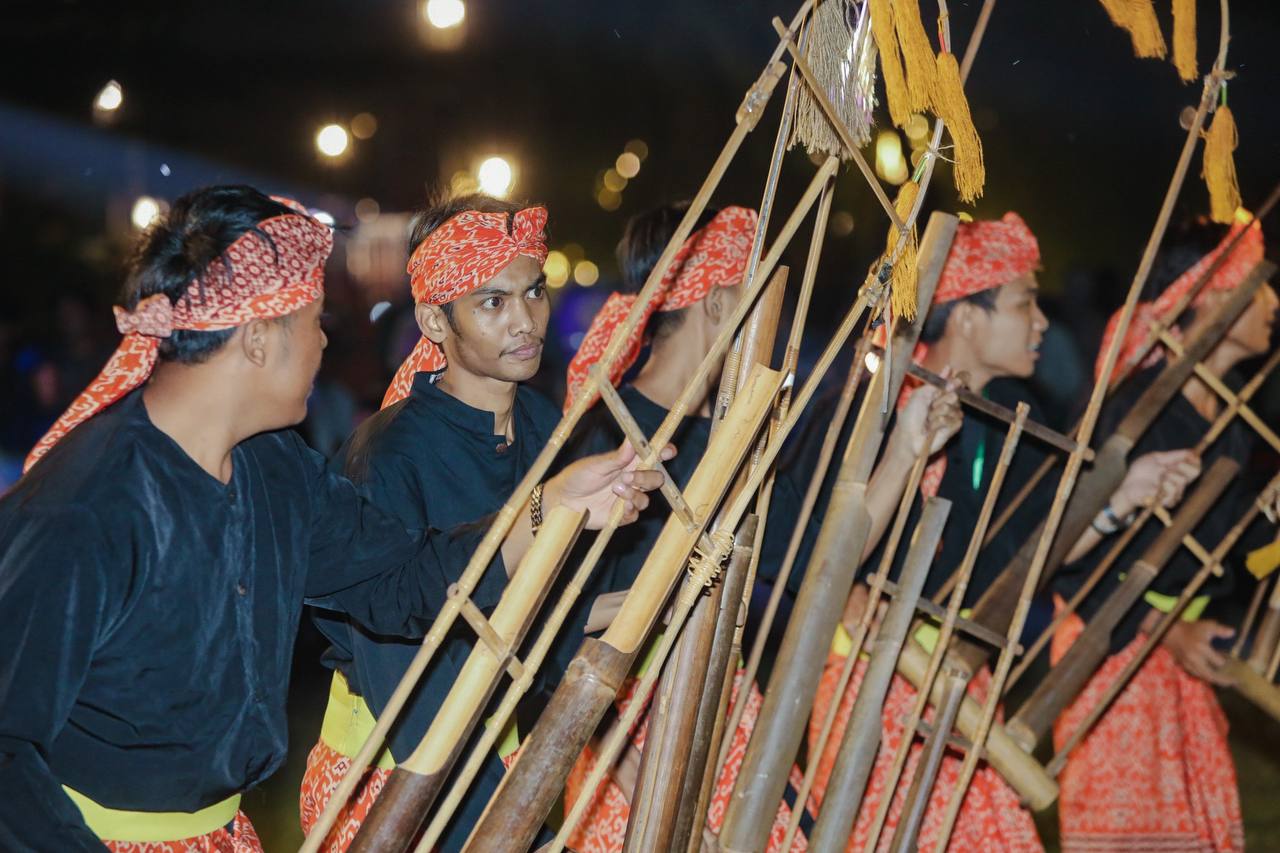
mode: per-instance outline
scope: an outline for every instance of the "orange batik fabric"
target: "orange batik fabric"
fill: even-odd
[[[1021,806],[1017,793],[989,766],[983,762],[971,781],[948,845],[950,851],[1043,851],[1031,814]],[[882,741],[847,851],[864,851],[874,817],[883,800],[890,767],[904,735],[904,723],[914,708],[918,692],[902,677],[895,674],[882,711]],[[962,767],[962,755],[949,751],[940,766],[918,839],[919,850],[935,849],[944,815]],[[864,658],[856,664],[838,709],[831,735],[821,756],[811,796],[820,805],[868,663]],[[826,714],[831,705],[846,656],[831,653],[817,691],[809,729],[810,749],[814,748]],[[899,782],[876,849],[887,850],[900,819],[909,783],[918,763],[923,743],[914,744]],[[984,669],[970,682],[968,694],[976,700],[984,702],[991,675]],[[933,708],[927,710],[925,720],[933,718]]]
[[[1063,851],[1145,850],[1164,851],[1243,851],[1243,826],[1236,775],[1227,740],[1228,722],[1209,684],[1186,673],[1166,649],[1157,646],[1081,744],[1072,752],[1060,777],[1059,812]],[[1063,745],[1146,641],[1141,633],[1128,646],[1108,659],[1055,724],[1055,744]],[[1085,626],[1082,619],[1072,613],[1055,634],[1051,647],[1052,661],[1058,662]]]

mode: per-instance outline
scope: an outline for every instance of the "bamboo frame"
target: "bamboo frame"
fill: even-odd
[[[1105,575],[1110,568],[1133,540],[1156,510],[1154,504],[1144,508],[1140,515],[1119,537],[1080,588],[1055,615],[1049,625],[1028,648],[1019,664],[1012,670],[1005,689],[1006,695],[1026,672],[1067,617],[1074,612]],[[1276,351],[1256,373],[1218,416],[1192,452],[1201,455],[1212,445],[1232,421],[1242,406],[1254,396],[1268,377],[1280,363],[1280,350]],[[1184,542],[1199,558],[1203,559],[1204,547],[1189,533]],[[1162,520],[1167,526],[1169,520],[1167,514]]]
[[[1066,740],[1048,764],[1047,769],[1056,777],[1061,773],[1071,752],[1078,746],[1143,664],[1211,575],[1220,574],[1222,562],[1260,512],[1256,502],[1228,532],[1214,549],[1208,561],[1203,561],[1201,568],[1182,592],[1171,611],[1163,615],[1136,654],[1119,674],[1083,721]],[[1269,486],[1280,483],[1280,476],[1276,476]]]
[[[1109,652],[1111,635],[1129,610],[1141,597],[1177,551],[1183,539],[1213,506],[1239,472],[1239,463],[1221,456],[1200,479],[1195,490],[1181,503],[1171,525],[1163,531],[1127,569],[1125,578],[1105,601],[1069,650],[1006,723],[1006,730],[1026,751],[1031,752],[1041,737],[1048,732],[1057,717],[1083,689]]]
[[[1222,14],[1217,58],[1206,80],[1198,108],[1192,120],[1169,187],[1120,314],[1114,334],[1076,437],[1082,445],[1088,445],[1118,359],[1120,346],[1128,330],[1142,289],[1153,265],[1157,248],[1166,230],[1207,115],[1216,98],[1218,87],[1224,73],[1229,30],[1228,0],[1220,0]],[[1045,527],[1007,634],[1009,643],[999,657],[977,737],[973,738],[973,748],[967,754],[946,812],[937,848],[940,853],[945,850],[969,784],[976,770],[1012,662],[1014,647],[1021,633],[1057,531],[1083,461],[1081,453],[1069,454]]]
[[[904,725],[904,733],[883,788],[884,792],[868,836],[867,851],[874,851],[886,821],[900,777],[909,756],[915,733],[921,722],[957,622],[984,536],[1029,415],[1029,405],[1020,403],[1006,434],[997,463],[967,549],[955,575],[958,581],[953,592],[911,714]],[[937,725],[934,729],[947,733],[952,726]]]

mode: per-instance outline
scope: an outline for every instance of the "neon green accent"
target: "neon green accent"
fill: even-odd
[[[361,696],[351,693],[345,677],[336,670],[331,683],[328,703],[322,724],[320,740],[335,751],[347,757],[355,757],[375,727],[376,719]],[[378,758],[376,766],[381,769],[393,769],[396,765],[389,749],[383,749]]]
[[[504,759],[516,752],[520,746],[520,737],[516,721],[513,717],[495,748],[500,759]],[[491,728],[495,723],[495,718],[491,717],[484,722],[486,727]]]
[[[831,647],[831,653],[835,654],[842,657],[846,657],[852,652],[852,637],[841,622],[836,628]]]
[[[208,834],[231,824],[239,810],[241,795],[237,794],[225,800],[195,812],[146,812],[111,809],[97,803],[83,794],[64,785],[63,789],[80,811],[87,825],[99,838],[108,841],[131,842],[160,842],[179,841]]]
[[[1154,608],[1164,613],[1170,613],[1176,605],[1178,600],[1177,596],[1164,595],[1154,591],[1147,591],[1144,595],[1144,601]],[[1192,599],[1183,612],[1181,619],[1188,622],[1193,622],[1199,619],[1210,601],[1210,596],[1202,595]]]
[[[915,641],[928,653],[932,654],[940,632],[938,625],[931,621],[919,625],[914,635]],[[852,651],[852,637],[842,623],[837,626],[830,649],[831,653],[846,658]],[[966,608],[960,611],[960,617],[967,618],[971,615],[971,610]]]
[[[977,452],[975,456],[972,468],[972,485],[974,492],[979,491],[982,483],[985,466],[985,450],[986,444],[984,435],[978,446]]]
[[[648,669],[651,665],[656,655],[665,632],[657,632],[652,639],[649,648],[648,648],[635,671],[634,676],[637,680],[643,678]]]

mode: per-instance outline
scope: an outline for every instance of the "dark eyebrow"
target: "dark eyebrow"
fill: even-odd
[[[504,288],[488,286],[490,287],[481,287],[472,292],[473,294],[481,296],[498,295],[507,296],[512,292]]]
[[[526,288],[526,290],[541,286],[546,287],[547,277],[545,273],[540,273],[536,279]]]

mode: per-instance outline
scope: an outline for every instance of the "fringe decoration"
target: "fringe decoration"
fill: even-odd
[[[870,13],[872,33],[879,52],[881,72],[885,90],[887,107],[893,124],[903,128],[911,115],[910,101],[905,73],[903,69],[901,55],[894,29],[893,12],[890,0],[867,0],[867,7]]]
[[[1237,128],[1230,108],[1223,103],[1217,109],[1212,125],[1205,135],[1202,176],[1205,180],[1210,198],[1211,219],[1216,223],[1228,224],[1232,223],[1236,210],[1242,203],[1233,156],[1238,144]]]
[[[1192,82],[1197,76],[1196,5],[1195,0],[1173,0],[1172,6],[1173,16],[1173,62],[1183,82]]]
[[[1140,58],[1165,58],[1168,51],[1154,11],[1152,0],[1099,0],[1115,25],[1127,31],[1131,38],[1136,56]]]
[[[960,76],[958,61],[952,52],[942,52],[937,58],[938,97],[936,106],[938,115],[943,121],[953,141],[954,180],[960,199],[966,203],[972,203],[982,196],[985,182],[985,167],[981,140],[974,126]]]
[[[913,320],[917,313],[918,289],[917,270],[918,234],[913,224],[896,262],[892,264],[890,304],[894,316],[901,317],[908,321]],[[906,222],[919,194],[919,186],[915,180],[908,180],[899,190],[894,205],[900,219]],[[892,262],[899,235],[897,229],[891,229],[887,241],[885,261]]]
[[[805,43],[806,58],[815,77],[845,128],[857,146],[862,146],[869,142],[874,102],[875,49],[865,25],[865,12],[853,27],[849,17],[858,13],[849,0],[821,0],[813,14]],[[795,118],[790,145],[803,144],[807,152],[836,156],[847,161],[851,156],[806,86],[800,86],[797,97]]]
[[[914,112],[930,111],[936,102],[937,78],[937,68],[932,44],[922,22],[918,0],[893,0],[892,6],[894,23],[905,67],[910,109]]]

